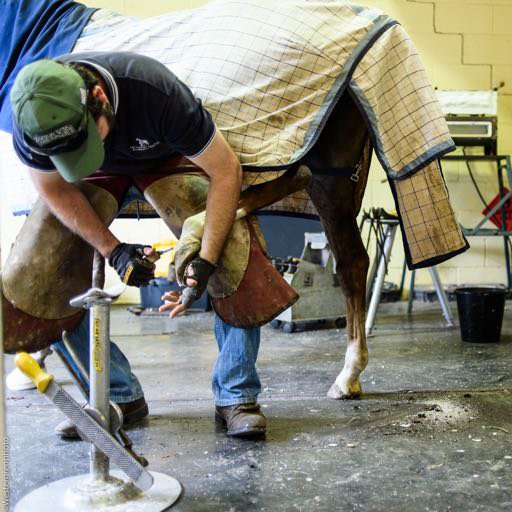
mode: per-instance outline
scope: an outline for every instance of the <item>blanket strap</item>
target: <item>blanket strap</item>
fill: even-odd
[[[312,173],[313,174],[329,176],[342,177],[347,177],[353,179],[353,181],[358,181],[359,177],[358,175],[359,165],[348,167],[343,168],[335,167],[317,167],[308,165]],[[356,179],[353,178],[355,175]]]

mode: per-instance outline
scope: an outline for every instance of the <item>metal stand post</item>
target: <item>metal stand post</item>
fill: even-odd
[[[392,224],[386,224],[384,231],[384,246],[383,251],[380,257],[375,283],[368,308],[365,326],[367,335],[371,334],[375,320],[377,310],[381,295],[383,283],[385,278],[386,268],[390,258],[391,249],[393,244],[398,224],[397,222]]]
[[[452,327],[455,325],[447,297],[441,283],[438,272],[436,266],[428,268],[433,283],[442,309],[443,315],[447,323],[448,327]]]
[[[109,398],[110,378],[110,306],[112,302],[112,298],[100,295],[89,304],[84,304],[84,307],[90,307],[90,324],[89,328],[90,336],[89,350],[90,357],[89,370],[90,382],[89,405],[93,411],[97,413],[97,419],[102,423],[106,430],[110,430],[110,402]],[[91,442],[90,453],[90,473],[93,480],[106,481],[109,475],[109,458]],[[94,255],[92,280],[93,288],[102,289],[105,281],[105,261],[99,252],[95,251]]]
[[[415,279],[416,271],[412,269],[411,273],[409,289],[408,298],[407,314],[409,315],[412,314],[413,308],[414,295],[415,283]]]
[[[507,230],[506,209],[506,202],[502,200],[503,203],[501,207],[501,227],[503,234],[504,249],[506,266],[507,276],[507,285],[508,289],[512,289],[512,280],[510,264],[510,252],[509,241],[510,237]],[[500,166],[498,173],[498,179],[500,195],[504,188],[504,183],[503,176],[502,172],[503,166]],[[509,186],[512,186],[512,181],[510,181],[510,159],[509,155],[506,159],[506,164],[505,166],[509,180]],[[509,199],[510,201],[510,194]]]
[[[512,184],[512,163],[510,155],[446,155],[441,160],[452,161],[464,161],[469,168],[470,162],[486,161],[495,163],[497,168],[497,176],[499,191],[499,199],[495,205],[487,211],[480,221],[473,228],[467,228],[461,225],[462,231],[465,236],[499,236],[503,237],[504,243],[504,250],[508,289],[512,289],[512,271],[511,264],[510,239],[512,236],[512,231],[508,230],[506,219],[506,204],[512,200],[512,190],[506,191],[503,172],[505,171],[506,180],[509,185],[509,189]],[[484,224],[492,219],[498,213],[501,212],[501,228],[483,228]]]
[[[109,329],[111,299],[104,297],[95,300],[91,308],[90,321],[90,368],[89,372],[90,378],[90,390],[89,405],[92,410],[97,413],[97,420],[101,422],[106,430],[110,430],[110,405],[109,396],[110,374],[110,364]],[[90,470],[92,479],[106,481],[109,475],[109,458],[91,442],[90,453]]]
[[[428,268],[442,311],[448,327],[452,327],[455,325],[448,299],[444,290],[436,266],[428,267]],[[415,282],[415,276],[416,272],[414,269],[411,274],[407,313],[408,315],[412,314],[413,306]]]

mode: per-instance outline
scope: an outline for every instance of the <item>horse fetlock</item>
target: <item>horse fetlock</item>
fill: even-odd
[[[355,372],[359,375],[366,367],[368,363],[369,358],[368,351],[365,346],[366,345],[361,346],[360,342],[349,342],[345,355],[344,372],[351,374]]]
[[[368,363],[369,359],[368,350],[364,350],[360,352],[357,366],[360,372],[362,372],[366,367]]]
[[[328,393],[328,397],[334,399],[341,399],[354,398],[361,395],[361,386],[359,376],[366,367],[368,360],[368,351],[363,347],[358,344],[349,344],[345,356],[345,363],[342,371],[337,377],[335,382]]]

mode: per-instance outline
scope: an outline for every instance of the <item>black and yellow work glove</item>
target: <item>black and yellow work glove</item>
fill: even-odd
[[[186,268],[183,281],[186,285],[189,279],[191,279],[198,283],[194,286],[187,285],[182,292],[180,300],[180,303],[188,307],[196,300],[200,298],[206,289],[208,281],[211,276],[216,270],[216,266],[208,261],[198,256],[189,263]]]
[[[154,278],[155,264],[144,257],[144,246],[140,244],[131,244],[121,243],[114,248],[108,259],[110,265],[114,268],[124,283],[130,286],[140,287],[148,284],[150,280]]]

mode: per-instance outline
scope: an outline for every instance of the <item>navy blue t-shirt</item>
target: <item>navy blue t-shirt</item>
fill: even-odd
[[[215,134],[215,125],[209,112],[205,110],[199,99],[195,98],[190,89],[162,64],[151,58],[128,52],[109,53],[99,52],[85,52],[64,55],[55,59],[65,63],[78,62],[86,65],[99,73],[107,85],[109,98],[116,113],[115,125],[105,141],[105,159],[101,169],[116,174],[130,175],[153,171],[172,156],[179,154],[189,157],[197,156],[208,146]],[[29,166],[41,170],[56,170],[48,157],[31,152],[23,142],[19,129],[13,128],[14,147],[20,159]]]

